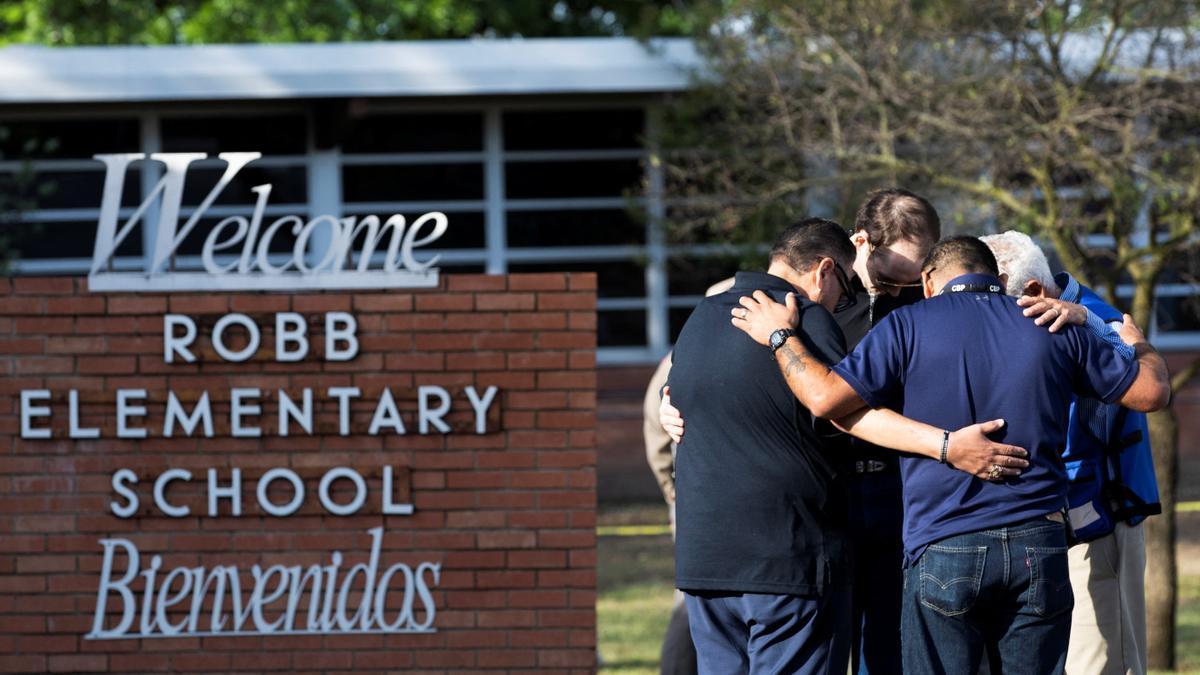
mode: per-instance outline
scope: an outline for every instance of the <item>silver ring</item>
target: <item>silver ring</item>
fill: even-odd
[[[746,308],[742,308],[741,311],[740,318],[745,319],[746,319],[748,315],[748,311]]]

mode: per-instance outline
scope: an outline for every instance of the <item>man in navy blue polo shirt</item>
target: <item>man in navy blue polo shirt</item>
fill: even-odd
[[[846,537],[846,491],[834,461],[848,450],[837,431],[799,406],[777,366],[759,346],[729,324],[728,315],[740,296],[757,290],[780,298],[801,293],[799,320],[812,350],[834,363],[845,353],[842,334],[829,312],[849,285],[846,270],[854,251],[838,224],[811,218],[783,231],[773,248],[768,273],[739,272],[732,290],[703,300],[686,323],[675,346],[669,380],[673,396],[692,415],[688,433],[678,447],[676,469],[676,584],[684,591],[701,673],[727,674],[751,672],[844,673],[849,635],[849,561]],[[941,430],[900,418],[892,410],[863,413],[857,429],[871,440],[887,437],[907,451],[936,455],[936,443],[944,440]],[[990,443],[981,433],[998,424],[992,419],[956,432],[946,448],[964,470],[986,475],[987,460],[1022,467],[1022,449]],[[971,438],[978,438],[979,455],[969,454]]]
[[[894,408],[913,420],[950,430],[983,419],[1005,418],[1004,441],[1030,449],[1030,468],[1018,477],[992,483],[952,469],[946,462],[920,457],[903,458],[906,575],[902,623],[903,658],[906,673],[975,673],[985,650],[1005,672],[1062,673],[1066,653],[1072,603],[1062,511],[1066,505],[1067,481],[1060,455],[1067,433],[1067,410],[1075,393],[1144,412],[1163,408],[1170,397],[1166,365],[1128,318],[1121,335],[1135,350],[1136,360],[1128,360],[1091,332],[1073,325],[1051,334],[1024,317],[1015,300],[1006,296],[992,254],[978,238],[954,237],[936,244],[921,268],[926,301],[895,311],[873,329],[851,355],[830,369],[796,337],[788,337],[775,356],[793,393],[815,416],[841,420],[865,408]],[[789,296],[783,305],[757,292],[731,311],[734,323],[763,345],[795,324],[795,300]]]

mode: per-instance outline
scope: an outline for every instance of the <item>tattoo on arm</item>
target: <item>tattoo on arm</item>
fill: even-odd
[[[803,356],[799,355],[792,349],[790,345],[786,344],[780,350],[784,352],[785,361],[784,370],[785,377],[790,377],[806,371],[807,365]]]

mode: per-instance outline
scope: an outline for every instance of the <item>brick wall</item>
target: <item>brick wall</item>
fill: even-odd
[[[368,671],[397,668],[412,672],[591,672],[595,659],[595,277],[591,273],[444,277],[438,290],[322,293],[92,294],[80,278],[21,278],[0,281],[0,553],[0,671]],[[439,563],[441,580],[431,589],[437,610],[434,633],[156,638],[89,641],[102,558],[100,539],[120,536],[136,544],[146,566],[152,554],[162,554],[162,567],[236,565],[246,577],[251,566],[329,564],[331,550],[345,552],[345,567],[366,561],[372,539],[367,530],[382,526],[385,563]],[[262,326],[262,348],[252,360],[238,364],[221,361],[206,339],[214,321],[227,312],[244,312]],[[336,466],[351,467],[366,477],[369,498],[357,515],[326,514],[314,494],[322,474]],[[302,477],[308,496],[294,516],[266,516],[256,504],[256,478],[272,467],[289,467]],[[211,399],[216,438],[161,437],[162,407],[169,389],[190,409],[205,391]],[[308,319],[312,350],[301,363],[275,362],[272,315],[282,311],[300,312]],[[322,361],[322,315],[329,310],[354,314],[361,351],[351,362]],[[165,312],[188,314],[198,322],[197,364],[163,363],[162,325]],[[452,394],[451,434],[416,434],[415,389],[423,385],[440,385]],[[296,391],[314,388],[314,434],[276,435],[276,390]],[[118,388],[148,389],[145,440],[115,439],[114,397]],[[232,466],[242,469],[243,516],[207,515],[205,471],[213,467],[227,484]],[[247,419],[264,430],[262,439],[229,437],[229,388],[261,387],[262,416]],[[26,389],[51,389],[50,440],[20,438],[19,394]],[[152,506],[151,484],[167,468],[188,468],[196,479],[170,484],[170,502],[192,509],[190,516],[172,519]],[[385,386],[393,391],[409,435],[366,434],[379,394]],[[141,507],[129,520],[113,516],[111,475],[120,467],[134,470]],[[474,434],[474,416],[463,389],[499,387],[484,436]],[[322,394],[330,386],[360,387],[348,437],[338,435],[338,405]],[[381,513],[381,473],[385,465],[395,470],[397,500],[414,504],[410,517]],[[101,428],[100,440],[67,439],[67,391],[79,390],[81,426]],[[334,482],[333,499],[344,503],[354,497],[349,481]],[[288,502],[290,487],[272,483],[272,501]]]

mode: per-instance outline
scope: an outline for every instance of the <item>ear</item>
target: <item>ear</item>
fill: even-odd
[[[1022,295],[1026,296],[1041,297],[1045,297],[1045,289],[1037,280],[1031,279],[1026,282],[1022,290]]]
[[[857,249],[868,245],[868,237],[866,232],[862,230],[857,230],[850,237],[852,242]]]
[[[923,287],[924,297],[929,298],[934,297],[936,291],[931,273],[923,271],[921,273]]]

